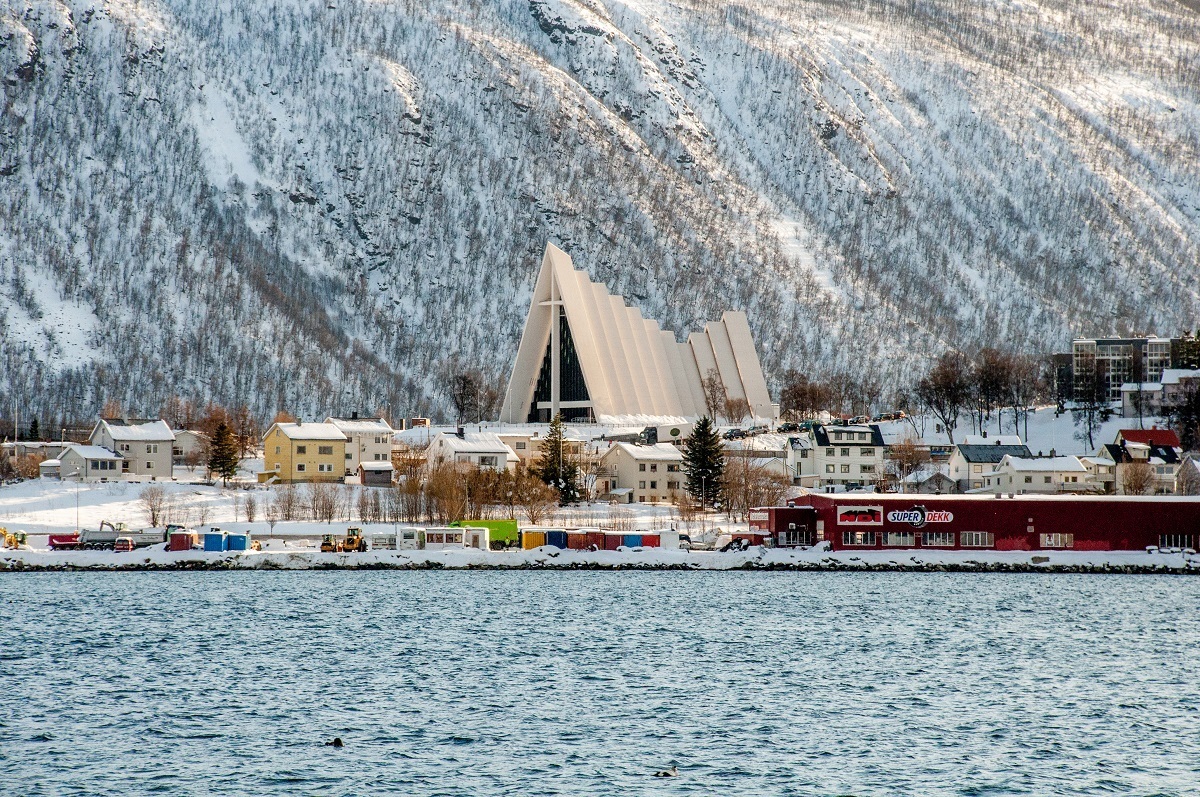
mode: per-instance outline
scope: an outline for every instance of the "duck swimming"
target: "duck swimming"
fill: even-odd
[[[325,742],[325,746],[331,746],[337,748],[343,748],[344,746],[343,742],[340,737],[336,737],[331,741]]]
[[[659,771],[654,773],[654,777],[677,777],[679,773],[677,765],[673,765],[668,769]]]

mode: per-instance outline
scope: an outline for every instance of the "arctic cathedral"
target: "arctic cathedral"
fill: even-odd
[[[501,413],[501,421],[510,423],[547,422],[558,412],[571,421],[601,421],[623,417],[694,418],[707,414],[703,382],[708,374],[716,374],[728,399],[745,399],[755,418],[772,419],[775,413],[744,312],[727,312],[682,343],[658,325],[573,267],[572,258],[552,244],[547,245]]]

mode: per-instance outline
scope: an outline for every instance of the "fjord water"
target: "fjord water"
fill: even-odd
[[[6,794],[617,795],[995,795],[1196,794],[1200,773],[1200,579],[1181,577],[838,573],[520,572],[341,572],[11,574],[0,578],[0,672],[0,791]],[[678,763],[679,778],[654,779],[651,772]],[[346,742],[341,751],[322,744],[336,735]]]

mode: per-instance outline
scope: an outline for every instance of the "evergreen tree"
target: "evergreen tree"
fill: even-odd
[[[227,424],[221,421],[215,428],[212,440],[208,468],[215,474],[220,476],[224,483],[235,476],[239,460],[237,443]]]
[[[708,417],[702,417],[696,424],[691,435],[685,441],[683,465],[687,480],[687,490],[691,495],[700,499],[705,506],[714,505],[721,490],[724,468],[724,458],[721,442],[716,430]]]
[[[40,439],[40,430],[37,418],[33,418],[28,429],[28,438],[33,441],[36,441]]]
[[[543,441],[541,453],[533,471],[542,481],[556,490],[559,498],[559,504],[564,506],[579,501],[578,474],[578,467],[569,461],[567,447],[564,442],[565,438],[561,413],[557,413],[551,423],[546,437]]]

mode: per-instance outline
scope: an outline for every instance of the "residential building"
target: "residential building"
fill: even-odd
[[[1116,463],[1106,455],[1080,457],[1080,461],[1088,468],[1089,474],[1088,478],[1095,487],[1095,492],[1110,494],[1115,493],[1115,479]]]
[[[153,478],[172,478],[172,455],[176,437],[164,420],[133,420],[113,418],[103,418],[98,421],[89,437],[89,444],[111,450],[121,455],[121,474],[127,476],[143,476]]]
[[[814,486],[840,485],[844,486],[873,485],[884,476],[885,443],[877,425],[856,425],[834,426],[817,425],[810,432],[814,453]]]
[[[787,448],[785,452],[785,459],[793,484],[809,487],[817,486],[814,444],[812,435],[792,435],[787,438]]]
[[[264,469],[258,479],[263,482],[292,483],[323,481],[343,481],[345,474],[344,466],[347,436],[331,423],[276,422],[263,435]]]
[[[521,432],[504,431],[497,434],[500,440],[506,444],[516,455],[521,465],[527,468],[536,465],[541,455],[544,438],[539,431]],[[563,442],[564,450],[564,455],[574,461],[585,455],[586,441],[573,438],[564,438]]]
[[[1148,466],[1151,470],[1148,492],[1152,494],[1174,494],[1177,472],[1183,456],[1180,440],[1174,430],[1153,428],[1149,430],[1126,429],[1118,431],[1114,443],[1105,445],[1099,454],[1114,461],[1114,492],[1123,495],[1129,493],[1127,472],[1130,466]]]
[[[514,470],[520,460],[513,450],[503,442],[497,434],[485,432],[466,432],[460,429],[454,433],[439,432],[432,439],[426,453],[427,465],[431,467],[441,464],[450,463],[474,466],[479,468],[497,470]]]
[[[121,464],[122,456],[111,449],[94,445],[68,444],[58,458],[60,463],[59,472],[62,479],[76,479],[87,482],[120,480],[122,471]]]
[[[172,459],[174,465],[200,464],[204,459],[209,445],[208,436],[202,432],[194,430],[176,430],[174,434],[174,443],[172,449]]]
[[[1158,382],[1132,382],[1121,385],[1122,418],[1162,416],[1172,407],[1185,401],[1189,392],[1200,390],[1200,370],[1169,369],[1164,369]]]
[[[968,436],[963,443],[958,444],[950,456],[948,472],[949,477],[955,481],[960,493],[985,487],[987,474],[991,473],[1005,456],[1028,458],[1033,455],[1017,436],[1000,436],[989,438],[978,436]]]
[[[617,441],[601,456],[597,472],[597,492],[602,499],[606,496],[630,503],[677,503],[683,500],[686,490],[686,480],[683,470],[683,453],[678,447],[668,443],[645,445]]]
[[[1182,460],[1176,472],[1175,494],[1182,495],[1200,495],[1200,458],[1190,454]]]
[[[1171,367],[1172,339],[1153,336],[1129,338],[1077,338],[1072,341],[1072,367],[1075,397],[1086,395],[1088,380],[1098,371],[1105,382],[1108,401],[1121,402],[1121,386],[1131,382],[1159,382],[1164,369]]]
[[[1089,482],[1089,469],[1076,456],[1022,457],[1009,454],[1004,456],[991,473],[985,474],[983,490],[1000,493],[1023,494],[1041,493],[1046,494],[1097,492],[1097,488]]]
[[[569,255],[552,245],[547,245],[499,419],[506,423],[547,422],[559,411],[566,420],[596,420],[604,417],[649,416],[682,420],[708,415],[703,380],[712,373],[720,383],[722,396],[745,403],[750,416],[772,420],[778,411],[771,401],[746,315],[742,312],[725,312],[720,321],[708,322],[702,331],[693,332],[684,343],[606,289],[575,268]]]
[[[394,466],[390,461],[367,461],[359,463],[357,473],[361,485],[367,487],[389,487],[393,484]]]
[[[948,463],[939,463],[929,462],[906,477],[900,487],[900,492],[920,494],[949,494],[958,492],[958,484],[948,475],[949,469]]]
[[[384,418],[359,418],[355,412],[350,419],[330,417],[324,422],[334,426],[346,436],[344,475],[349,476],[357,473],[359,464],[365,462],[390,462],[394,430]]]

